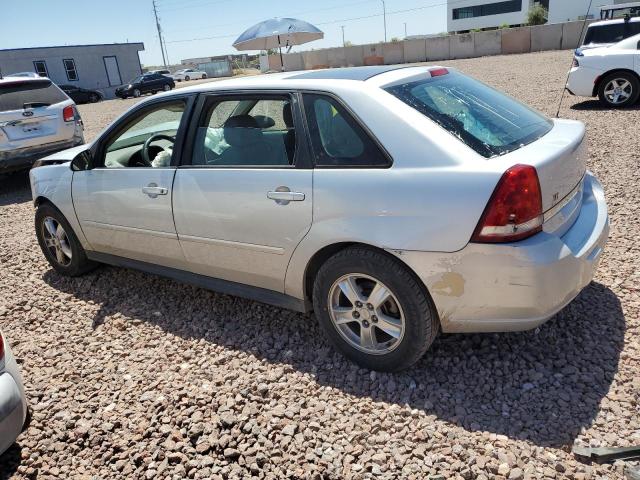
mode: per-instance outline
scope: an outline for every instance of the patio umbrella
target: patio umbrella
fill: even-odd
[[[232,45],[238,50],[266,50],[277,47],[279,50],[282,68],[284,70],[281,47],[289,47],[302,44],[319,39],[324,38],[324,33],[313,25],[305,21],[291,18],[274,18],[259,23],[251,27],[241,34]]]

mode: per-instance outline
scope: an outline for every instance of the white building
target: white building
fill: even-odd
[[[591,0],[447,0],[447,31],[452,32],[463,32],[475,29],[492,28],[499,27],[503,25],[517,26],[526,24],[528,11],[534,3],[542,4],[549,12],[548,23],[559,23],[584,19],[586,14],[589,18],[599,19],[600,6],[616,3],[623,3],[630,0],[593,0],[591,8],[587,15],[587,10]]]
[[[10,49],[0,50],[0,72],[4,75],[22,72],[34,72],[47,77],[59,85],[68,84],[84,88],[100,90],[106,98],[113,98],[115,88],[120,85],[131,80],[142,73],[139,52],[145,49],[143,43],[121,43],[117,44],[78,45]]]

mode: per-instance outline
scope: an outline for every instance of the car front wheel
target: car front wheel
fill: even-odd
[[[166,92],[171,90],[171,88],[169,84],[166,84],[163,86],[163,90]]]
[[[191,80],[190,79],[190,76],[185,76],[184,80],[187,81]]]
[[[349,358],[365,368],[382,371],[397,371],[409,367],[421,358],[437,336],[439,325],[438,317],[429,294],[413,273],[390,255],[371,248],[355,246],[342,250],[329,259],[319,270],[314,284],[313,299],[315,313],[321,326],[332,343]]]
[[[88,260],[84,249],[63,214],[49,203],[43,203],[38,207],[35,217],[35,225],[37,240],[45,257],[51,266],[59,273],[66,276],[78,276],[96,267],[96,263]]]
[[[137,98],[141,96],[141,91],[138,89],[134,89],[133,91],[133,95],[136,99]]]
[[[201,78],[204,79],[208,78],[207,77],[207,74],[203,74]]]
[[[88,99],[90,103],[97,103],[100,99],[100,97],[96,94],[90,94]]]
[[[611,107],[618,108],[630,106],[636,103],[640,95],[640,82],[636,76],[630,73],[624,72],[615,73],[615,72],[602,79],[598,91],[598,95],[601,102],[605,105]]]

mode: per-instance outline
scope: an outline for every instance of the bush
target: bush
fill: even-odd
[[[547,23],[548,16],[548,12],[546,8],[539,4],[535,4],[529,11],[527,17],[527,23],[530,25],[542,25]]]

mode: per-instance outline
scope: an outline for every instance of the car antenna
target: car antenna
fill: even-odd
[[[565,93],[566,89],[566,85],[569,79],[570,72],[572,67],[568,70],[567,75],[562,91],[555,118],[559,118],[561,107]],[[584,20],[579,39],[579,42],[582,41],[583,37],[587,24],[588,17],[592,6],[593,0],[590,0],[588,8],[584,18]],[[572,59],[572,66],[573,64],[573,57]]]

